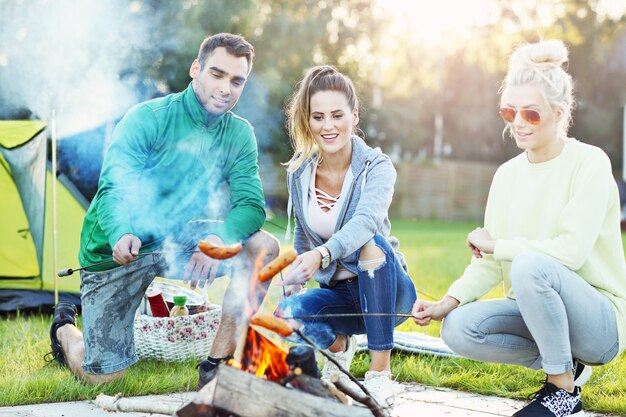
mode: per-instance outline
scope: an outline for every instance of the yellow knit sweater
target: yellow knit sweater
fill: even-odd
[[[525,152],[504,163],[495,174],[491,187],[485,214],[485,227],[496,241],[494,255],[487,255],[480,259],[473,258],[461,277],[450,287],[448,294],[464,304],[478,299],[503,280],[508,297],[515,298],[509,283],[511,262],[522,251],[532,251],[549,255],[577,273],[591,285],[610,299],[616,311],[619,338],[620,352],[626,347],[626,267],[620,229],[620,213],[619,196],[609,160],[605,153],[599,148],[570,139],[559,156],[544,163],[529,163]]]

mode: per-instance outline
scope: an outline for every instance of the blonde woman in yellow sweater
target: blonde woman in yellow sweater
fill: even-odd
[[[522,46],[512,53],[501,91],[500,113],[517,145],[523,152],[500,167],[494,176],[485,213],[485,226],[468,233],[467,244],[474,257],[463,274],[449,289],[445,297],[437,302],[417,301],[413,310],[418,324],[427,325],[430,321],[443,319],[442,338],[456,353],[476,360],[520,365],[546,371],[547,379],[532,401],[513,416],[583,416],[580,388],[591,372],[589,365],[607,364],[624,350],[626,339],[626,269],[619,225],[620,217],[619,197],[608,157],[602,150],[567,136],[573,104],[572,79],[561,67],[567,60],[567,49],[561,41],[545,41]],[[476,301],[503,280],[507,291],[506,299]]]

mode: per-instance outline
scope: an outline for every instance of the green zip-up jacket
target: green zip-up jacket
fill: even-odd
[[[215,118],[211,117],[198,101],[190,83],[185,91],[135,105],[116,126],[104,161],[97,192],[87,212],[82,229],[79,262],[84,267],[111,258],[112,248],[123,235],[129,233],[137,236],[142,242],[141,253],[154,250],[167,239],[176,236],[190,220],[207,219],[221,219],[225,221],[214,232],[226,243],[238,241],[259,230],[265,219],[264,198],[258,170],[258,150],[252,126],[245,120],[230,112]],[[90,270],[106,270],[119,265],[112,263]]]

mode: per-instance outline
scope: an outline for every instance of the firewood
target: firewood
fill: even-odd
[[[346,396],[336,390],[332,390],[321,380],[302,373],[291,381],[292,386],[304,392],[321,397],[326,398],[346,404],[348,403]]]
[[[184,400],[171,402],[156,402],[153,400],[138,398],[124,398],[120,393],[115,396],[109,396],[102,393],[96,397],[95,404],[100,408],[107,411],[129,412],[148,413],[153,413],[167,415],[173,415],[176,411],[184,402]]]
[[[332,382],[336,385],[338,389],[358,402],[364,405],[369,408],[375,417],[390,417],[389,413],[370,396],[362,392],[357,392],[344,383],[336,376],[332,378]]]
[[[224,411],[212,406],[212,405],[194,402],[190,402],[180,409],[173,415],[176,417],[221,417],[225,416],[232,417],[241,417],[237,415],[232,413],[228,413]]]
[[[373,417],[372,413],[368,408],[344,405],[338,401],[313,395],[294,388],[286,388],[277,383],[271,382],[228,366],[220,365],[217,370],[215,378],[206,385],[198,392],[197,403],[209,404],[218,409],[246,417],[284,416],[297,417],[315,417],[319,416],[338,417]]]

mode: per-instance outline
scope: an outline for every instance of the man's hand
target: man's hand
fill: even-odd
[[[314,249],[299,255],[293,263],[290,270],[287,274],[284,281],[277,283],[278,286],[297,285],[305,285],[314,275],[320,267],[322,259],[322,256],[320,252]]]
[[[483,228],[477,228],[468,234],[467,241],[468,246],[476,258],[482,258],[482,253],[489,254],[493,254],[495,246],[495,240],[491,236],[487,229]]]
[[[112,256],[114,261],[120,265],[125,266],[136,260],[137,256],[142,245],[140,239],[132,234],[124,234],[118,241],[113,248]]]
[[[429,325],[431,320],[441,320],[447,316],[447,314],[460,304],[458,300],[450,296],[446,296],[438,302],[433,302],[421,300],[417,300],[412,311],[413,319],[415,323],[421,326]]]
[[[211,285],[216,277],[219,266],[222,261],[208,257],[208,256],[201,252],[194,252],[184,269],[183,281],[185,284],[189,283],[190,288],[195,289],[199,283],[200,288]],[[223,242],[221,238],[215,235],[210,235],[203,239],[217,245],[223,246]]]

